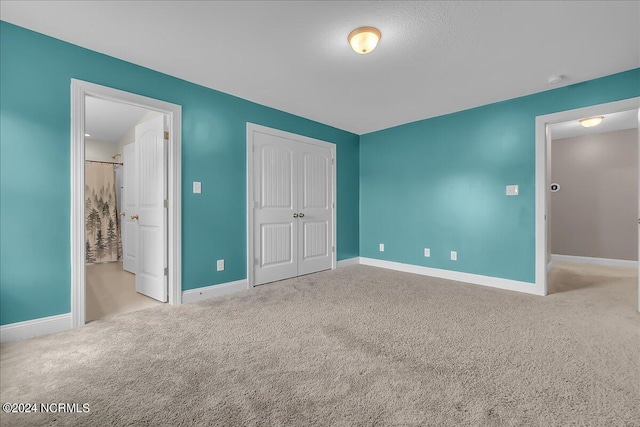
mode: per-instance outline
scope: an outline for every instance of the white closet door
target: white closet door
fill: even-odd
[[[297,264],[298,242],[298,219],[294,216],[298,211],[297,149],[298,143],[291,140],[259,132],[254,132],[253,142],[254,218],[254,284],[257,285],[296,276],[298,268]]]
[[[162,302],[167,302],[168,277],[164,274],[167,263],[167,210],[164,205],[167,194],[167,160],[166,145],[164,137],[164,116],[159,116],[136,126],[135,133],[136,156],[138,160],[138,191],[139,198],[138,211],[136,212],[139,231],[139,262],[135,280],[136,291]],[[126,216],[131,217],[128,211]]]
[[[138,269],[138,243],[139,237],[138,222],[130,217],[138,211],[138,203],[137,160],[135,150],[135,144],[131,143],[123,147],[123,195],[122,212],[125,214],[122,222],[122,233],[123,269],[135,274]]]
[[[299,185],[298,189],[299,209],[299,227],[298,240],[299,244],[298,257],[298,276],[332,268],[332,238],[333,234],[332,209],[332,154],[331,149],[327,147],[303,143],[298,143]]]

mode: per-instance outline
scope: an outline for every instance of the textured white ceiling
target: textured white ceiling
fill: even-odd
[[[604,118],[600,125],[594,127],[588,128],[583,127],[578,120],[557,123],[550,125],[552,139],[554,140],[590,134],[594,134],[610,132],[629,129],[638,128],[638,109],[608,114],[603,115]]]
[[[360,134],[548,89],[547,77],[561,73],[568,77],[562,84],[573,83],[640,67],[640,2],[595,1],[431,2],[390,2],[324,1],[320,2],[268,1],[250,2],[166,1],[162,2],[76,1],[1,1],[0,14],[3,20],[94,50],[253,101]],[[350,31],[361,25],[374,25],[382,31],[382,41],[370,55],[356,55],[345,40]]]
[[[85,104],[85,132],[89,134],[91,139],[100,141],[117,143],[128,133],[149,110],[138,107],[91,97],[87,97]]]

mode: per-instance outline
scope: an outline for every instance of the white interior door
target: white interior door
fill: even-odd
[[[298,228],[297,214],[298,210],[297,198],[298,192],[297,167],[297,143],[291,140],[263,133],[255,132],[253,141],[254,219],[254,284],[257,285],[297,276]]]
[[[298,275],[307,274],[332,268],[333,251],[332,242],[333,231],[332,210],[332,150],[328,147],[303,143],[298,143],[298,169],[299,173],[298,182],[299,214],[298,253]]]
[[[166,302],[168,294],[168,278],[165,274],[165,269],[167,265],[167,210],[164,205],[167,195],[166,183],[167,179],[167,145],[164,138],[164,116],[160,116],[136,126],[135,131],[135,147],[138,169],[138,211],[132,216],[138,222],[139,261],[135,281],[136,291],[162,302]],[[132,217],[127,211],[128,218]]]
[[[138,243],[139,237],[138,222],[130,217],[138,211],[138,202],[137,161],[134,142],[123,147],[123,194],[122,213],[124,213],[122,224],[122,233],[123,269],[135,274],[138,269]]]

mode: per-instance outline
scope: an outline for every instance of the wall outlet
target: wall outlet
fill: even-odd
[[[380,252],[384,252],[384,245],[385,244],[381,243],[379,245],[379,250]]]
[[[424,248],[424,256],[426,257],[430,257],[430,248]]]
[[[454,261],[458,260],[457,259],[457,251],[451,251],[450,255],[450,259]]]
[[[217,271],[223,271],[225,269],[225,265],[224,260],[217,260]]]
[[[507,185],[506,188],[506,195],[509,196],[517,196],[519,193],[519,186],[517,185]]]
[[[193,193],[196,194],[200,194],[202,190],[202,186],[201,182],[193,182]]]

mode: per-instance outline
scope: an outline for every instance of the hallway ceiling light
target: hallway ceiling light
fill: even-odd
[[[86,133],[85,132],[85,137],[90,137],[90,134]]]
[[[579,120],[579,121],[582,126],[587,128],[594,127],[600,124],[604,118],[603,116],[597,116],[593,117],[585,118]]]
[[[379,30],[373,27],[364,26],[366,27],[360,27],[354,30],[349,34],[348,39],[349,42],[354,51],[360,54],[367,54],[374,50],[381,38],[381,34]]]

